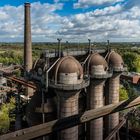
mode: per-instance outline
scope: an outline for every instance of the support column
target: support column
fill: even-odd
[[[114,104],[119,102],[119,94],[120,78],[120,74],[115,74],[109,79],[108,83],[109,89],[109,93],[107,97],[106,95],[106,102],[107,106],[109,104]],[[108,135],[119,123],[119,114],[118,112],[113,114],[112,114],[108,116],[107,117],[106,130]],[[116,136],[114,136],[113,140],[116,140]]]
[[[72,92],[68,92],[66,93],[62,91],[63,92],[57,92],[58,94],[58,118],[62,118],[70,116],[77,114],[78,114],[78,102],[79,92],[76,93]],[[74,126],[76,127],[69,128],[61,131],[59,136],[59,140],[78,140],[78,126]]]
[[[103,90],[104,82],[103,78],[102,80],[93,79],[95,80],[92,79],[89,89],[88,102],[88,109],[95,109],[101,107],[103,107]],[[97,119],[93,121],[92,120],[89,124],[89,131],[90,131],[88,136],[90,140],[103,140],[103,118],[98,118],[100,119]]]

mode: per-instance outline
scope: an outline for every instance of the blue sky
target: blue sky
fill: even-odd
[[[109,4],[97,5],[93,5],[87,8],[83,8],[83,7],[75,9],[73,7],[75,3],[78,3],[78,0],[58,0],[59,3],[63,3],[64,5],[62,10],[59,10],[55,12],[63,16],[67,15],[66,16],[74,14],[87,12],[93,10],[100,8],[101,9],[107,6]],[[10,5],[13,6],[17,6],[22,5],[26,2],[35,3],[33,2],[38,2],[38,1],[43,4],[44,3],[48,3],[52,4],[57,3],[57,0],[56,1],[54,0],[27,0],[29,1],[25,0],[1,0],[0,2],[0,6]],[[120,2],[116,2],[111,5],[115,5],[122,2],[120,0]],[[123,2],[128,0],[126,0],[122,1]]]
[[[31,2],[32,33],[33,41],[55,41],[59,37],[63,38],[63,41],[69,41],[86,42],[89,37],[94,41],[104,41],[108,39],[112,41],[134,41],[139,42],[140,38],[140,4],[140,0],[39,0],[41,1],[35,0],[0,0],[0,42],[15,42],[13,41],[21,42],[23,41],[24,17],[24,2]]]

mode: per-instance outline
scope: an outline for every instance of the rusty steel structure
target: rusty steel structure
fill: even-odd
[[[113,51],[108,46],[107,50],[92,48],[90,39],[88,39],[89,43],[88,49],[76,49],[62,50],[61,43],[61,39],[58,39],[58,49],[54,51],[46,50],[40,56],[32,65],[32,51],[31,30],[30,7],[30,3],[25,3],[25,14],[24,47],[24,78],[18,78],[14,76],[5,75],[6,78],[10,80],[25,86],[27,89],[25,95],[30,96],[25,112],[26,121],[29,127],[6,135],[0,136],[0,140],[24,140],[32,139],[39,140],[55,140],[104,140],[104,129],[106,134],[106,140],[112,139],[118,140],[120,136],[116,137],[120,128],[127,122],[124,120],[120,122],[119,116],[118,112],[137,105],[140,104],[140,96],[137,99],[119,102],[119,95],[120,75],[125,70],[122,58],[119,54]],[[80,138],[81,133],[86,134]]]

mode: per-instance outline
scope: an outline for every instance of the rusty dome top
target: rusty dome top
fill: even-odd
[[[61,58],[56,65],[55,70],[55,75],[59,74],[60,73],[77,73],[79,77],[80,75],[80,78],[83,74],[83,69],[81,65],[74,57],[70,56],[66,56],[66,57]]]
[[[122,67],[124,64],[122,57],[117,53],[113,51],[111,52],[110,53],[108,57],[108,63],[114,67]]]
[[[89,67],[93,66],[102,65],[103,65],[105,70],[109,69],[108,68],[108,65],[105,59],[104,60],[104,56],[103,58],[100,54],[96,53],[97,54],[92,54],[89,59],[88,64],[89,62]]]

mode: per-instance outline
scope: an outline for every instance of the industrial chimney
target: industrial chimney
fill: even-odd
[[[28,79],[28,74],[32,68],[32,48],[31,33],[31,26],[30,11],[30,3],[25,3],[25,13],[24,18],[25,16],[24,31],[24,62],[25,74],[24,72],[25,79]],[[29,97],[33,95],[33,89],[32,89],[28,87],[26,87],[26,95],[29,96]]]
[[[32,48],[31,33],[31,26],[30,11],[30,3],[25,3],[25,16],[24,31],[24,65],[26,72],[25,76],[26,74],[27,76],[27,74],[32,68]]]

